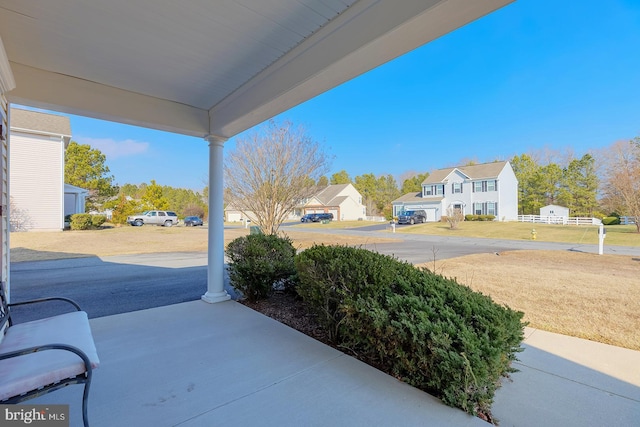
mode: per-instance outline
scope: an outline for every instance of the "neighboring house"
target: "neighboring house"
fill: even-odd
[[[9,191],[11,202],[11,214],[13,227],[20,230],[64,230],[64,214],[84,212],[83,200],[86,195],[86,190],[64,184],[64,152],[71,139],[71,129],[69,117],[15,108],[10,108],[10,121],[9,156],[11,160],[9,182]]]
[[[353,220],[364,219],[366,214],[365,206],[362,203],[362,197],[352,184],[343,184],[339,185],[330,185],[317,192],[317,193],[303,202],[290,213],[289,219],[299,219],[304,215],[310,213],[332,213],[335,220]],[[248,219],[255,222],[255,215],[251,212],[243,212],[230,203],[225,209],[225,220],[229,222],[237,222]]]
[[[568,218],[570,212],[569,208],[557,205],[551,204],[540,208],[540,216],[561,217]]]
[[[494,215],[497,220],[513,221],[517,220],[518,195],[518,181],[509,162],[503,161],[490,163],[441,169],[434,171],[422,182],[422,191],[418,193],[409,193],[393,201],[393,215],[397,216],[399,212],[415,209],[424,209],[427,214],[427,221],[440,221],[442,217],[447,215],[448,208],[459,209],[464,214]]]
[[[64,216],[71,215],[78,213],[84,213],[86,204],[86,198],[90,192],[88,190],[75,186],[68,184],[64,184]]]
[[[366,209],[362,202],[362,197],[352,184],[346,184],[330,185],[321,190],[305,202],[300,208],[296,209],[296,213],[298,217],[312,213],[332,213],[335,220],[353,220],[364,219],[366,215]]]

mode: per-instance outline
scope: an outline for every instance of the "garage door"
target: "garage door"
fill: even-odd
[[[426,221],[429,222],[436,222],[436,209],[425,209],[426,213]]]

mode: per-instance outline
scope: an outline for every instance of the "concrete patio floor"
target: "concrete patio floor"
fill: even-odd
[[[92,426],[482,426],[488,424],[459,410],[445,406],[440,401],[334,349],[233,301],[209,305],[199,300],[185,303],[93,319],[91,324],[102,366],[95,371],[89,401],[89,419]],[[526,348],[516,366],[520,370],[498,391],[493,411],[502,426],[583,426],[587,425],[628,426],[640,420],[640,352],[633,351],[535,330],[527,329]],[[71,404],[71,426],[82,426],[80,408],[82,387],[72,386],[25,403]]]

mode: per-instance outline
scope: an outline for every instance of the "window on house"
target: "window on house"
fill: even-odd
[[[424,194],[425,196],[436,195],[443,195],[444,193],[444,184],[440,184],[442,185],[437,185],[425,186],[424,189]]]
[[[497,191],[497,180],[486,180],[484,181],[475,181],[473,184],[473,192],[482,192]]]
[[[497,202],[486,202],[482,203],[478,202],[473,204],[473,213],[476,215],[492,215],[497,216]]]
[[[456,194],[457,193],[462,193],[462,183],[458,182],[454,182],[453,184],[452,182],[452,193]]]
[[[487,210],[487,215],[496,215],[495,203],[493,202],[487,202],[486,205],[487,205],[486,212]]]

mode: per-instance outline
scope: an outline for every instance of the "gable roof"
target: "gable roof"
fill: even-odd
[[[321,190],[313,196],[322,204],[326,206],[332,205],[330,206],[338,205],[345,199],[343,198],[340,200],[335,200],[340,194],[344,190],[351,184],[337,184],[335,185],[330,185]]]
[[[433,172],[424,180],[422,184],[430,184],[441,183],[453,172],[457,170],[472,180],[495,178],[500,174],[508,162],[506,161],[498,161],[500,162],[495,162],[465,166],[451,167],[437,170]]]
[[[411,202],[419,202],[422,204],[428,204],[441,201],[445,198],[443,197],[431,198],[427,199],[423,198],[421,192],[416,193],[412,192],[403,195],[396,199],[392,201],[392,204]]]
[[[14,130],[28,131],[53,135],[64,137],[71,138],[71,127],[69,117],[41,112],[26,110],[15,108],[11,108],[10,113],[10,128]]]

